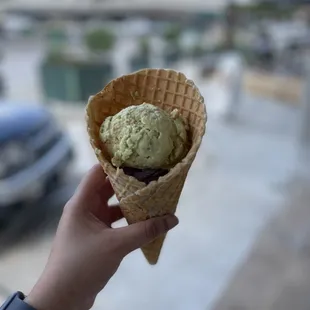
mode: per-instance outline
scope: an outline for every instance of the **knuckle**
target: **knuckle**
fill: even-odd
[[[65,205],[63,208],[63,215],[70,216],[74,215],[79,208],[79,203],[75,197],[73,196]]]
[[[63,208],[62,216],[63,214],[63,216],[67,216],[72,213],[73,205],[72,207],[72,202],[70,199],[65,205]]]

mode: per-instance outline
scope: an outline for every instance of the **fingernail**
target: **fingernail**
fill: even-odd
[[[167,231],[172,229],[173,228],[178,225],[179,221],[177,217],[173,215],[168,215],[168,217],[167,215],[165,219],[166,225],[166,227]]]

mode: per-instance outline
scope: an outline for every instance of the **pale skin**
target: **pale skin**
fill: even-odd
[[[96,164],[84,178],[73,196],[66,205],[61,219],[47,264],[40,278],[25,301],[38,310],[47,310],[51,309],[64,310],[86,310],[91,308],[98,294],[105,286],[117,270],[124,257],[131,252],[137,249],[170,230],[178,224],[178,219],[172,215],[152,219],[120,228],[111,229],[111,224],[123,217],[119,206],[108,207],[108,201],[114,194],[113,190],[101,167]]]

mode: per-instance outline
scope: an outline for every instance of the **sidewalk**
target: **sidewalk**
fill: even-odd
[[[308,310],[310,307],[309,290],[310,292],[310,267],[309,263],[310,253],[310,216],[309,201],[310,197],[309,190],[310,186],[309,181],[295,179],[291,189],[292,193],[290,198],[286,203],[283,211],[271,221],[265,230],[263,231],[252,250],[250,255],[231,280],[224,293],[218,301],[213,310],[230,310],[234,309],[253,310],[290,310],[294,309],[303,310]]]

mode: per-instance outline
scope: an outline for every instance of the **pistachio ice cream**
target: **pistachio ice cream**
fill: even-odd
[[[112,164],[116,167],[125,167],[141,169],[168,169],[174,165],[184,157],[186,152],[187,138],[186,125],[176,109],[170,114],[159,108],[150,104],[145,103],[137,106],[130,106],[122,110],[116,115],[106,118],[100,129],[100,137],[110,155]]]

